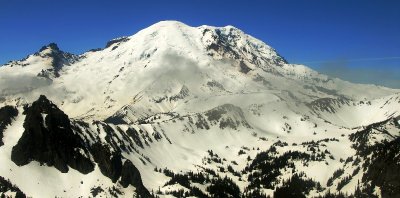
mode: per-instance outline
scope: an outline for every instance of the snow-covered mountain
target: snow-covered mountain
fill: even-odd
[[[106,44],[105,48],[92,50],[80,55],[64,52],[53,43],[43,47],[36,53],[18,61],[12,61],[0,67],[0,160],[0,191],[6,195],[42,197],[94,197],[98,196],[113,197],[261,197],[265,196],[284,197],[293,196],[322,197],[347,195],[389,197],[400,196],[399,143],[400,90],[371,85],[355,84],[320,74],[303,65],[290,64],[270,46],[232,26],[220,27],[205,26],[191,27],[176,21],[161,21],[131,36],[114,39]]]

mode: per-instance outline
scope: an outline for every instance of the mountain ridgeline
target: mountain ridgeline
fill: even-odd
[[[230,197],[236,198],[289,197],[400,197],[400,90],[371,85],[355,84],[318,73],[305,66],[289,63],[270,46],[232,26],[219,27],[207,26],[192,27],[176,21],[162,21],[138,32],[134,35],[110,40],[104,47],[76,55],[63,51],[54,43],[44,46],[37,52],[21,60],[11,61],[0,68],[0,196],[5,197]]]

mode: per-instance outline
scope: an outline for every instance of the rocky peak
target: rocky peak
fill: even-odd
[[[36,110],[41,113],[45,113],[47,114],[54,109],[54,110],[59,109],[49,100],[48,100],[46,96],[42,95],[40,95],[39,99],[37,101],[33,102],[32,107]]]
[[[114,184],[120,179],[120,184],[125,188],[131,185],[135,187],[135,191],[138,197],[151,197],[150,193],[143,185],[139,171],[128,159],[123,158],[120,150],[112,151],[108,145],[104,145],[99,142],[92,143],[81,137],[74,127],[68,116],[62,111],[45,96],[41,95],[31,106],[26,107],[24,113],[26,116],[23,126],[25,130],[16,145],[12,148],[11,159],[17,166],[24,166],[28,164],[32,161],[36,161],[42,164],[54,167],[63,173],[67,173],[71,167],[83,174],[87,174],[93,171],[96,163],[103,175],[110,178]],[[81,122],[83,126],[89,127],[88,123]]]
[[[130,39],[126,36],[121,37],[117,38],[116,38],[109,41],[107,43],[105,47],[106,48],[107,48],[116,43],[120,43],[128,41]]]
[[[34,161],[54,167],[64,173],[68,172],[70,167],[86,174],[94,170],[94,165],[87,156],[88,151],[78,135],[73,132],[68,116],[58,108],[44,96],[42,94],[37,101],[33,102],[31,106],[26,107],[24,114],[26,114],[25,120],[23,125],[24,131],[17,144],[12,148],[11,159],[17,166],[22,166]]]
[[[60,50],[57,44],[55,43],[51,43],[49,44],[44,46],[38,51],[41,52],[42,52],[46,50],[47,49],[49,49],[53,51],[60,51]]]
[[[13,119],[18,115],[18,111],[15,107],[11,106],[5,106],[1,108],[0,109],[0,147],[4,144],[2,138],[3,140],[3,131],[6,129],[7,125],[10,125]]]
[[[39,56],[43,58],[47,58],[51,60],[51,64],[52,68],[42,70],[38,75],[39,76],[49,78],[59,77],[61,73],[59,73],[63,66],[67,65],[67,66],[72,64],[78,61],[79,60],[79,56],[60,50],[60,49],[56,43],[50,43],[50,44],[43,46],[38,52],[33,55],[38,56]]]
[[[209,55],[217,59],[222,58],[227,58],[248,62],[255,65],[277,65],[279,66],[287,63],[287,61],[281,56],[272,48],[263,42],[258,40],[251,36],[246,34],[242,31],[234,26],[228,25],[229,26],[221,27],[201,26],[198,28],[202,30],[202,41]]]

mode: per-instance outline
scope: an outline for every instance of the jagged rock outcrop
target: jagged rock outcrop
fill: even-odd
[[[105,48],[107,48],[117,43],[117,44],[125,42],[129,40],[129,38],[125,36],[124,37],[120,37],[120,38],[113,39],[107,42]],[[118,46],[119,45],[115,45],[112,49],[113,50],[117,48]]]
[[[320,98],[309,103],[308,105],[312,110],[325,111],[331,113],[336,113],[336,108],[339,108],[341,105],[348,104],[346,105],[350,104],[350,100],[344,97],[341,97],[337,98]]]
[[[204,115],[206,116],[208,121],[212,124],[218,124],[221,129],[227,128],[236,129],[241,125],[247,128],[251,128],[246,119],[241,108],[231,104],[225,104],[220,106],[219,106],[207,111]]]
[[[252,40],[254,38],[249,38],[242,32],[238,29],[232,26],[228,26],[220,29],[209,29],[207,28],[203,29],[202,36],[203,34],[202,40],[205,44],[206,50],[208,51],[208,55],[217,58],[221,58],[223,57],[237,60],[242,61],[244,57],[249,62],[253,64],[265,64],[282,65],[288,62],[283,57],[278,54],[271,48],[266,48],[262,46],[253,45],[243,46],[241,45],[243,40],[246,39]],[[262,54],[267,54],[271,56],[267,58],[259,55]],[[242,64],[239,66],[242,67]]]
[[[91,148],[92,154],[95,161],[98,165],[102,174],[111,179],[114,184],[117,181],[121,174],[122,164],[121,157],[122,157],[120,153],[118,152],[114,152],[112,153],[108,147],[99,143],[95,143]]]
[[[60,71],[64,65],[70,65],[79,60],[79,56],[70,53],[64,52],[60,50],[56,43],[51,43],[47,45],[42,47],[35,55],[44,58],[50,58],[51,60],[51,68],[45,69],[41,71],[38,75],[38,76],[47,78],[58,77],[60,76]]]
[[[117,182],[119,178],[121,180],[119,181],[124,188],[128,187],[130,185],[135,186],[136,190],[137,197],[142,197],[144,198],[151,197],[149,191],[144,187],[139,170],[136,168],[130,160],[126,159],[122,166],[123,157],[119,151],[111,151],[110,148],[105,145],[99,143],[95,143],[92,147],[91,150],[94,159],[99,167],[102,174],[111,179],[113,183]]]
[[[53,166],[62,172],[68,172],[69,168],[70,167],[77,170],[82,173],[86,174],[94,170],[94,165],[87,156],[88,152],[79,136],[74,133],[71,128],[70,121],[67,115],[59,109],[44,96],[39,96],[41,97],[25,110],[26,117],[24,123],[24,132],[16,145],[12,149],[11,158],[13,162],[19,166],[23,166],[33,161],[37,161],[45,164],[49,166]]]
[[[3,134],[4,131],[7,126],[7,125],[11,124],[12,121],[14,117],[15,117],[18,115],[18,111],[15,107],[11,106],[5,106],[1,108],[0,109],[0,146],[4,145],[3,138],[4,135]]]
[[[0,197],[7,197],[10,195],[15,193],[15,198],[25,198],[27,197],[18,187],[13,184],[8,180],[0,176]]]
[[[136,190],[137,196],[141,198],[151,197],[149,192],[144,186],[142,182],[141,177],[139,170],[135,167],[131,161],[127,160],[126,160],[122,168],[121,175],[121,180],[120,182],[123,187],[126,187],[130,185],[135,186]]]
[[[80,121],[79,127],[72,124],[68,116],[43,95],[36,101],[26,108],[24,113],[26,117],[23,125],[24,131],[18,142],[12,149],[11,160],[19,166],[23,166],[33,161],[37,161],[48,166],[53,166],[60,171],[64,173],[68,172],[70,167],[84,174],[92,172],[96,163],[103,175],[111,179],[114,184],[120,180],[121,185],[125,188],[130,185],[135,186],[137,197],[151,197],[149,191],[143,186],[140,174],[138,170],[131,161],[122,157],[121,150],[117,148],[113,148],[100,142],[91,143],[89,139],[86,139],[83,133],[91,133],[89,124]],[[106,128],[102,125],[109,135],[113,132],[111,127]],[[107,137],[106,138],[110,144],[112,137]],[[85,130],[76,131],[81,127]],[[93,125],[99,127],[101,124]]]

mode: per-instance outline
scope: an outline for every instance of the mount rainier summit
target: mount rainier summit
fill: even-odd
[[[206,26],[192,27],[176,21],[162,21],[138,32],[132,36],[113,39],[102,49],[94,49],[78,55],[62,51],[54,42],[21,60],[11,61],[0,68],[0,195],[6,197],[246,197],[400,197],[400,90],[373,85],[355,84],[321,74],[303,65],[290,64],[270,46],[232,26],[218,27]]]

